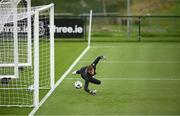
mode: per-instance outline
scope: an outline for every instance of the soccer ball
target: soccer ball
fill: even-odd
[[[77,89],[83,88],[82,87],[82,82],[81,81],[77,81],[74,83],[74,87]]]
[[[28,85],[28,90],[29,92],[33,92],[34,90],[34,85],[30,85],[29,87]]]

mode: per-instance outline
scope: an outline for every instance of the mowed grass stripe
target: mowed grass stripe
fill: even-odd
[[[180,61],[104,61],[101,63],[115,64],[131,64],[131,63],[133,64],[136,63],[134,64],[139,63],[142,64],[140,63],[145,64],[147,64],[145,63],[150,64],[179,64],[180,62]],[[88,60],[84,60],[79,63],[88,63],[93,61]]]
[[[114,48],[112,49],[117,48],[126,48],[133,47],[135,46],[133,45],[99,45],[101,46],[96,45],[91,47],[92,49],[103,48]],[[176,48],[180,48],[180,46],[176,45],[166,45],[162,46],[162,45],[159,46],[155,45],[157,46],[147,45],[139,45],[141,46],[136,46],[134,47],[140,48],[140,47],[143,48],[152,48],[156,47],[154,48],[158,47],[169,48],[174,48],[172,49]]]
[[[117,46],[125,45],[128,47],[114,47],[115,44],[108,43],[113,48],[104,48],[100,45],[107,45],[107,43],[100,43],[95,44],[101,47],[95,47],[93,46],[72,71],[80,69],[80,68],[89,64],[99,55],[105,55],[108,59],[104,62],[100,61],[97,67],[97,79],[101,80],[103,84],[99,85],[89,84],[89,89],[97,89],[97,96],[92,96],[87,93],[82,89],[76,89],[72,86],[76,80],[80,80],[84,82],[80,76],[81,75],[73,75],[70,73],[65,79],[61,85],[55,91],[42,107],[38,110],[37,114],[40,115],[147,115],[145,114],[151,115],[176,114],[180,114],[179,108],[180,104],[179,96],[180,96],[179,88],[180,84],[179,78],[180,76],[179,69],[180,69],[179,65],[171,62],[180,62],[179,48],[175,47],[177,44],[174,47],[174,43],[170,44],[142,43],[116,43]],[[169,63],[164,64],[146,63],[142,63],[136,64],[131,62],[138,62],[139,60],[140,62],[147,61],[160,61],[164,62],[169,61]],[[165,45],[173,47],[161,47],[161,46],[167,46]],[[150,47],[140,47],[148,45]],[[121,60],[124,64],[120,64]],[[125,64],[124,61],[128,61]],[[118,61],[118,63],[113,61]]]
[[[122,78],[116,77],[108,78],[104,77],[106,78],[102,77],[98,77],[97,79],[102,80],[117,81],[180,81],[180,78],[163,78],[165,79],[161,78]],[[76,80],[77,78],[75,78],[68,77],[65,79],[70,80]],[[82,78],[78,78],[79,79],[80,79]]]
[[[90,61],[90,63],[99,55],[103,55],[107,57],[107,60],[103,63],[135,63],[141,63],[147,64],[145,63],[152,64],[158,63],[161,64],[179,64],[180,62],[180,44],[176,43],[120,43],[108,44],[110,45],[109,47],[107,43],[105,43],[105,45],[99,43],[95,45],[97,46],[92,46],[90,51],[88,55],[82,59],[82,62]]]

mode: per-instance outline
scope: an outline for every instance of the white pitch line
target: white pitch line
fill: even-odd
[[[103,80],[116,81],[180,81],[180,78],[163,78],[165,79],[161,78],[121,78],[117,77],[109,78],[103,78],[99,77],[96,79]],[[66,80],[72,80],[76,78],[68,78],[67,76]]]
[[[179,64],[180,62],[180,61],[103,61],[102,63],[116,64],[134,64],[138,63],[147,64],[159,64],[157,63],[162,64]],[[79,62],[86,63],[92,62],[93,61],[87,60],[83,60]]]
[[[51,89],[43,98],[40,102],[37,108],[36,106],[29,114],[29,116],[33,116],[42,105],[47,99],[54,91],[57,87],[64,79],[73,68],[80,60],[86,53],[90,48],[89,45],[80,55],[73,63],[68,69],[60,78],[56,83],[54,89]]]

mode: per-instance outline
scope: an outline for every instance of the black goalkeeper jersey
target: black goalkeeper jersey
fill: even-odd
[[[85,80],[84,89],[85,91],[90,93],[91,92],[88,88],[89,82],[96,84],[100,84],[101,82],[98,80],[94,78],[94,76],[89,75],[87,71],[87,67],[89,66],[84,66],[86,67],[83,67],[75,73],[80,74],[81,74],[81,77]],[[95,73],[96,71],[96,65],[98,64],[99,60],[103,58],[103,56],[98,56],[100,57],[97,57],[91,65],[93,66]]]

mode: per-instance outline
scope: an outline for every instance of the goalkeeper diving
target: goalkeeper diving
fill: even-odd
[[[97,94],[96,93],[96,90],[91,90],[88,88],[89,84],[89,82],[95,84],[100,85],[101,83],[101,81],[95,78],[96,72],[96,67],[98,63],[101,59],[105,60],[106,58],[103,56],[99,56],[92,62],[93,63],[87,66],[82,67],[81,69],[77,70],[72,73],[73,75],[78,74],[80,74],[83,79],[85,80],[84,89],[85,91],[93,95]]]

